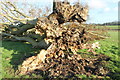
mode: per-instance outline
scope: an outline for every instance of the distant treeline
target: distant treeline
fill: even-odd
[[[117,21],[113,22],[108,22],[101,25],[120,25],[120,21]]]
[[[101,24],[96,24],[99,25],[104,25],[102,26],[109,25],[107,26],[114,25],[120,25],[120,21],[116,21],[112,22],[108,22]]]

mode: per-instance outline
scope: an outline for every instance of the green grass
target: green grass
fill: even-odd
[[[120,79],[120,52],[119,48],[120,48],[118,44],[119,41],[118,36],[119,36],[118,33],[120,32],[116,31],[109,31],[110,36],[111,37],[105,40],[101,40],[99,41],[101,45],[101,49],[97,49],[96,52],[104,54],[110,57],[111,59],[112,60],[108,62],[111,64],[107,65],[106,66],[111,70],[112,74],[111,72],[110,74],[112,78],[118,80],[116,79]]]
[[[1,80],[2,76],[2,63],[1,65],[2,61],[2,54],[0,52],[0,80]]]
[[[109,26],[96,26],[96,28],[103,29],[103,28],[106,29],[120,29],[120,26],[116,25],[111,25]]]
[[[110,26],[105,26],[110,28],[113,29],[120,29],[120,26],[114,25]]]
[[[112,79],[117,80],[119,80],[120,78],[120,52],[119,48],[120,48],[118,44],[119,41],[118,36],[119,36],[118,33],[120,32],[116,31],[109,31],[108,33],[110,37],[108,38],[107,39],[94,41],[95,42],[99,42],[100,44],[100,49],[96,49],[95,51],[99,54],[104,54],[110,57],[111,59],[111,61],[109,61],[109,64],[104,65],[109,68],[111,72],[109,75]],[[84,53],[88,52],[85,50],[79,50],[82,51]]]
[[[38,49],[31,48],[33,47],[29,44],[27,44],[20,42],[15,42],[7,41],[3,41],[2,44],[2,48],[1,46],[0,50],[2,54],[2,77],[6,78],[19,77],[15,74],[15,70],[17,70],[19,65],[21,65],[24,60],[28,57],[35,55],[36,52],[37,54],[38,50]]]
[[[118,61],[120,60],[117,58],[120,58],[120,55],[118,41],[119,43],[118,35],[118,31],[109,31],[108,33],[110,34],[110,38],[103,40],[99,40],[100,44],[101,44],[101,48],[96,50],[97,52],[102,53],[111,57],[114,57],[112,58],[115,59]],[[113,58],[115,57],[116,55],[116,58]]]
[[[0,53],[3,53],[1,54],[3,55],[0,54],[0,58],[2,56],[2,77],[5,78],[16,78],[21,77],[15,73],[15,72],[25,59],[36,54],[39,50],[40,49],[34,49],[30,44],[26,44],[21,42],[15,42],[7,41],[3,41],[2,43],[2,47],[0,49]],[[110,38],[104,40],[100,40],[97,42],[100,42],[101,47],[100,49],[96,49],[96,52],[100,54],[104,54],[110,57],[111,57],[111,61],[108,62],[111,64],[107,65],[106,65],[112,72],[113,73],[109,75],[111,75],[113,79],[118,78],[120,78],[120,53],[118,49],[119,49],[118,42],[118,31],[109,31]],[[37,76],[33,74],[33,76],[24,76],[25,78],[34,77],[40,77],[42,76]],[[81,77],[86,77],[85,75],[83,76],[78,76]],[[83,50],[83,52],[85,51],[87,50]],[[1,64],[1,59],[0,62]],[[1,72],[1,67],[0,70]],[[94,74],[93,76],[95,77]]]

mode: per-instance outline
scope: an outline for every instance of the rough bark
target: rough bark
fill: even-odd
[[[14,20],[17,20],[21,22],[19,25],[15,25],[17,24],[15,23],[11,25],[13,26],[7,25],[1,34],[3,35],[4,39],[14,40],[23,41],[31,43],[33,47],[38,47],[43,49],[37,56],[33,56],[25,60],[22,65],[20,69],[21,74],[26,74],[30,72],[34,72],[36,69],[44,71],[48,71],[44,73],[50,74],[47,76],[56,77],[61,76],[61,75],[65,77],[69,75],[67,74],[70,73],[70,76],[77,74],[83,74],[90,75],[94,72],[98,75],[102,73],[103,72],[96,72],[101,68],[98,68],[99,65],[97,66],[93,65],[98,63],[94,61],[99,61],[100,57],[98,56],[94,59],[87,59],[83,58],[78,54],[77,53],[79,49],[88,49],[88,51],[94,53],[91,55],[95,55],[94,52],[95,54],[93,47],[86,44],[90,41],[106,38],[104,36],[97,34],[99,33],[94,33],[90,30],[91,26],[82,23],[86,22],[88,14],[88,8],[89,7],[80,5],[80,3],[75,3],[77,4],[72,5],[66,0],[62,2],[58,0],[54,0],[53,5],[53,12],[47,17],[41,17],[37,19],[33,20],[28,16],[25,15],[19,11],[18,10],[14,5],[9,2],[7,3],[12,6],[14,10],[15,11],[24,17],[25,17],[25,21],[24,19],[20,19],[11,16],[3,9],[7,14],[7,15],[1,14],[5,17],[11,22],[14,22]],[[98,44],[94,44],[94,47],[97,48],[99,47]],[[86,66],[87,68],[89,67],[91,72],[87,71]],[[107,73],[106,71],[103,75],[104,75],[108,74]],[[105,60],[108,59],[105,56]],[[56,71],[60,71],[57,74]]]
[[[76,21],[80,23],[85,22],[87,20],[88,12],[88,8],[89,7],[85,6],[84,7],[78,3],[74,5],[70,5],[70,1],[69,3],[67,0],[63,2],[56,0],[58,1],[55,0],[53,3],[53,13],[52,14],[56,15],[57,13],[57,20],[58,20],[60,24],[66,22],[72,21]]]
[[[87,20],[88,10],[87,6],[83,6],[78,3],[73,5],[70,5],[70,3],[68,1],[62,2],[58,0],[54,0],[53,5],[53,13],[52,13],[47,17],[41,17],[37,19],[31,20],[26,21],[26,23],[19,22],[21,23],[18,25],[15,23],[8,25],[7,23],[7,27],[3,30],[4,33],[9,34],[13,36],[20,37],[24,37],[24,38],[28,37],[33,40],[31,40],[29,41],[28,40],[29,39],[24,39],[24,41],[27,41],[33,44],[32,45],[36,45],[38,41],[39,42],[45,39],[46,43],[58,43],[56,44],[60,46],[63,44],[57,44],[60,42],[55,42],[56,40],[60,41],[64,41],[63,43],[67,43],[68,50],[70,45],[68,47],[68,45],[76,41],[73,41],[77,38],[78,42],[77,40],[76,43],[83,43],[88,41],[86,40],[91,40],[93,35],[94,37],[94,39],[104,38],[104,36],[97,34],[93,33],[87,29],[90,26],[81,24],[81,23]],[[6,36],[4,34],[3,37],[4,39],[4,35],[6,40],[14,40],[12,39],[7,34]],[[9,2],[6,3],[9,4],[14,8],[15,11],[19,10],[11,3]],[[27,16],[22,13],[18,11],[18,13],[19,13],[26,18],[28,18]],[[59,39],[57,38],[62,37],[66,40],[65,41],[61,39],[59,40]],[[80,24],[74,23],[74,21],[76,21],[80,23]],[[8,13],[5,16],[11,17],[7,15],[9,14]],[[71,23],[66,23],[66,22],[70,22]],[[3,3],[5,6],[7,5]],[[78,37],[74,37],[75,35]],[[10,19],[13,20],[13,19],[14,18]],[[9,37],[6,37],[7,35]],[[70,36],[71,39],[69,39]],[[79,46],[78,50],[80,48]],[[3,10],[6,12],[4,9]],[[11,39],[6,39],[9,38]],[[18,38],[13,38],[16,39]],[[34,44],[35,43],[36,41],[36,44]],[[20,20],[19,18],[18,20]],[[22,40],[21,38],[20,40]],[[32,42],[31,41],[33,41],[33,43]],[[75,44],[71,44],[73,45]],[[11,12],[11,9],[10,10]],[[68,24],[70,25],[67,25]],[[86,39],[87,38],[89,39]]]

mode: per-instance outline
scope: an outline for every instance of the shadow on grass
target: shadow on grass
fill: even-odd
[[[120,52],[119,48],[115,46],[111,46],[111,49],[109,51],[114,54],[120,56]]]
[[[14,52],[15,53],[11,54],[12,58],[11,57],[10,63],[16,71],[18,69],[18,65],[22,64],[22,63],[25,59],[34,55],[36,55],[35,52],[38,53],[40,49],[38,49],[32,48],[32,45],[21,42],[16,42],[6,41],[2,41],[2,47],[3,47],[8,50],[13,50]]]

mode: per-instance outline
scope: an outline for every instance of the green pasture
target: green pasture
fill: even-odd
[[[105,26],[108,27],[111,29],[120,29],[120,26],[114,25],[110,25],[112,26]]]
[[[105,26],[96,26],[97,28],[101,29],[105,28],[103,29],[120,29],[120,26],[118,25],[107,25]]]
[[[100,44],[100,49],[97,49],[95,50],[97,54],[104,54],[110,57],[111,59],[111,61],[109,61],[109,65],[106,64],[105,66],[109,68],[111,71],[112,72],[108,75],[114,80],[119,80],[120,78],[120,49],[119,51],[120,47],[118,43],[119,43],[119,39],[120,35],[119,36],[120,31],[110,31],[112,30],[108,31],[109,37],[109,38],[102,40],[97,40],[93,42],[99,42]],[[78,52],[86,53],[86,50],[81,50]]]
[[[38,53],[39,49],[36,49],[32,48],[32,45],[20,42],[16,42],[6,41],[2,41],[2,48],[1,46],[0,50],[2,54],[2,77],[5,78],[10,78],[14,77],[15,78],[20,77],[16,74],[18,73],[15,73],[15,70],[17,70],[19,65],[21,65],[24,60],[29,57],[35,55],[35,53]]]
[[[120,78],[120,50],[119,50],[120,48],[119,43],[118,45],[119,41],[120,34],[119,36],[120,31],[109,31],[108,33],[110,34],[110,38],[109,38],[105,40],[101,40],[99,41],[101,45],[101,48],[96,50],[96,52],[104,54],[110,57],[111,59],[111,61],[109,61],[110,64],[106,66],[109,67],[112,73],[113,74],[110,74],[113,79],[115,80],[119,80]]]
[[[115,26],[117,25],[113,26],[115,25],[111,26],[106,26],[111,28],[114,29],[120,29],[120,26]]]
[[[17,74],[17,71],[15,74],[15,72],[25,59],[36,54],[37,52],[38,54],[39,49],[35,49],[29,44],[24,43],[20,42],[3,41],[2,41],[2,47],[0,47],[0,53],[3,53],[1,54],[3,55],[0,54],[0,58],[2,56],[2,59],[0,59],[0,63],[2,63],[2,70],[1,69],[0,67],[0,71],[2,71],[2,73],[2,77],[5,78],[17,78],[21,76]],[[97,41],[100,43],[100,49],[96,49],[96,52],[99,54],[104,54],[110,57],[111,59],[112,60],[108,62],[111,64],[105,66],[107,66],[112,72],[112,73],[108,75],[112,76],[112,78],[118,80],[115,78],[120,78],[120,53],[118,43],[118,33],[120,32],[116,31],[110,31],[108,32],[110,36],[110,37],[106,39]],[[42,76],[38,76],[33,74],[34,75],[28,76],[29,75],[23,77],[26,77],[24,78],[35,77],[40,77]],[[96,40],[95,42],[97,42]],[[1,64],[0,66],[1,67]]]

